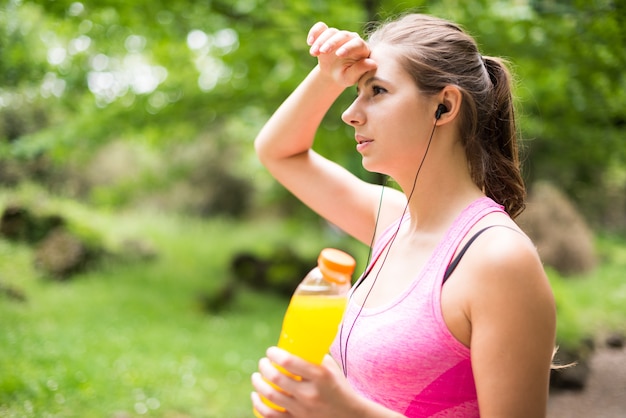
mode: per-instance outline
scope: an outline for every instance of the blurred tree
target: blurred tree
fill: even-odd
[[[532,2],[535,13],[542,23],[540,27],[532,27],[527,30],[527,38],[534,48],[526,51],[518,63],[524,79],[529,81],[526,97],[531,104],[527,106],[528,132],[534,139],[531,144],[529,157],[534,177],[551,179],[562,186],[597,223],[606,220],[626,226],[626,208],[623,196],[626,195],[626,75],[623,70],[626,66],[626,4],[623,0],[613,1],[537,1]],[[621,219],[606,218],[616,207],[622,214]],[[615,192],[622,196],[621,201],[612,199]]]
[[[3,89],[20,87],[20,82],[30,83],[32,90],[39,90],[43,98],[58,97],[75,120],[96,118],[100,126],[107,126],[98,133],[103,137],[111,137],[111,129],[145,128],[150,123],[163,127],[173,124],[206,126],[206,122],[232,117],[254,105],[266,110],[279,102],[314,61],[307,56],[303,38],[311,23],[317,19],[338,17],[336,24],[358,30],[363,19],[358,2],[343,2],[338,6],[325,1],[290,4],[286,1],[188,1],[184,2],[122,1],[75,2],[58,0],[54,1],[10,2],[4,12],[3,30],[10,35],[5,50]],[[121,124],[106,125],[107,118],[121,119]],[[15,93],[26,93],[23,88]],[[132,115],[127,121],[123,115]]]
[[[166,152],[170,146],[201,140],[213,142],[212,158],[205,162],[226,171],[250,171],[251,141],[260,125],[314,63],[303,40],[312,21],[324,19],[336,20],[336,25],[358,30],[363,20],[360,4],[355,1],[338,4],[322,1],[304,3],[272,0],[158,2],[139,0],[130,2],[122,1],[76,2],[60,1],[11,1],[1,10],[0,29],[7,34],[7,46],[0,51],[5,76],[0,93],[0,113],[8,123],[0,127],[0,155],[4,165],[15,160],[32,160],[43,155],[62,166],[71,161],[88,161],[96,150],[108,141],[120,139],[138,141]],[[43,122],[37,125],[23,115],[34,113],[37,108]],[[178,175],[187,175],[184,168]]]
[[[315,64],[304,41],[308,29],[317,19],[352,31],[361,31],[368,21],[385,19],[408,9],[430,13],[460,22],[477,38],[485,54],[509,57],[520,82],[517,93],[527,151],[526,174],[529,182],[548,177],[564,188],[599,223],[610,209],[622,205],[617,217],[625,222],[626,202],[608,198],[626,194],[626,110],[625,0],[515,0],[494,2],[486,0],[442,0],[438,2],[386,0],[313,1],[263,0],[189,0],[178,2],[135,0],[130,1],[8,0],[0,10],[0,175],[7,163],[45,158],[62,167],[71,161],[87,161],[99,147],[112,140],[140,142],[169,156],[174,145],[208,140],[212,146],[207,164],[263,182],[263,172],[255,161],[251,141],[263,122]],[[338,117],[355,93],[349,89],[338,101],[324,121],[322,133],[328,139],[315,145],[322,152],[336,158],[358,175],[376,178],[364,172],[352,149],[351,133]],[[268,180],[259,188],[277,191],[279,200],[288,196]],[[188,175],[183,168],[166,173],[172,177]]]

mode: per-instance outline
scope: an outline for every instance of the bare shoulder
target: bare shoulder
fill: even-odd
[[[472,297],[481,303],[473,305],[486,308],[493,305],[499,307],[504,304],[516,301],[519,307],[532,304],[534,306],[545,304],[547,310],[551,309],[553,302],[552,291],[541,260],[533,243],[522,231],[512,226],[507,227],[494,227],[484,232],[482,237],[477,242],[468,266],[471,270],[472,291]]]
[[[477,247],[473,257],[474,277],[479,281],[483,281],[493,286],[515,287],[521,285],[526,286],[536,284],[547,284],[547,278],[535,245],[526,234],[515,226],[505,225],[500,226],[496,226],[484,232],[484,237],[477,242]]]

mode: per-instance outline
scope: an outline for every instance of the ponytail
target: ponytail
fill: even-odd
[[[479,136],[485,147],[482,184],[486,195],[504,206],[511,217],[515,218],[524,210],[526,193],[525,186],[521,175],[514,106],[511,89],[511,76],[503,60],[492,57],[482,57],[488,75],[492,85],[491,102],[491,111],[487,110],[484,114],[486,118],[484,122],[484,134]]]

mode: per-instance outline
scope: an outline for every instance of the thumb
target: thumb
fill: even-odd
[[[346,75],[348,80],[350,80],[351,84],[355,84],[365,73],[376,70],[378,64],[373,59],[369,58],[365,58],[355,62],[352,66],[347,69]]]
[[[343,372],[341,368],[337,362],[331,356],[327,354],[323,359],[322,364],[322,366],[328,370],[334,375],[339,375],[343,376]]]
[[[363,59],[360,64],[366,71],[371,71],[376,69],[377,67],[377,62],[374,60],[370,58],[365,58],[367,59]]]

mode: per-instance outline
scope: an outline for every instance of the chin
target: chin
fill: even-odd
[[[362,167],[367,171],[371,173],[375,173],[385,175],[389,175],[385,169],[379,164],[377,164],[371,160],[369,161],[363,158],[362,163]]]
[[[374,168],[373,168],[371,164],[367,164],[364,160],[362,163],[362,167],[367,171],[371,173],[379,173],[379,171]]]

